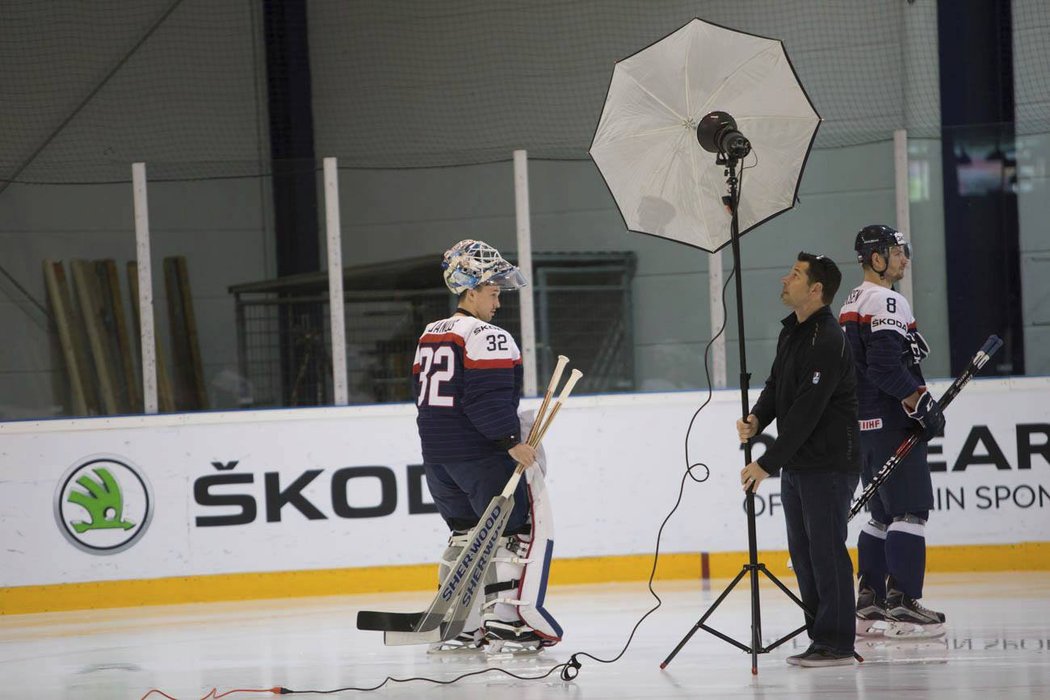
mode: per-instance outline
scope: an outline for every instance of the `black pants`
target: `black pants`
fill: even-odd
[[[786,520],[789,551],[803,602],[816,616],[806,619],[808,633],[815,648],[840,653],[852,653],[854,649],[855,629],[855,600],[853,588],[853,568],[846,545],[848,508],[859,479],[859,474],[829,473],[811,473],[785,470],[781,478],[781,496]]]

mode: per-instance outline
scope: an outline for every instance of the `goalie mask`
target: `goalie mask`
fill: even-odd
[[[901,246],[905,257],[910,259],[911,255],[910,245],[899,231],[884,225],[870,225],[863,228],[857,235],[855,241],[855,249],[859,263],[867,265],[877,272],[885,272],[885,268],[881,271],[875,269],[872,259],[873,253],[878,252],[888,264],[890,247]]]
[[[481,241],[467,239],[461,241],[445,252],[442,265],[445,284],[452,293],[458,295],[484,284],[496,285],[502,290],[515,290],[526,286],[527,282],[519,269],[504,259],[496,249]]]

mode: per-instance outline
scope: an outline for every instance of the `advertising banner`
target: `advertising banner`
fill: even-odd
[[[448,533],[431,500],[422,470],[413,405],[380,406],[72,420],[0,424],[0,587],[230,573],[324,569],[430,563],[441,552]],[[562,409],[544,441],[549,464],[547,482],[554,508],[556,558],[652,553],[660,524],[678,497],[689,460],[695,479],[686,478],[681,506],[665,530],[661,552],[746,551],[747,541],[739,472],[743,464],[733,425],[739,413],[739,393],[721,390],[697,417],[687,444],[685,431],[707,392],[574,397]],[[931,545],[996,544],[1050,541],[1050,380],[1038,379],[975,380],[948,409],[946,436],[929,443],[936,502],[926,533]],[[759,549],[786,550],[778,478],[764,481],[756,499]],[[865,518],[861,513],[851,525],[854,535]]]

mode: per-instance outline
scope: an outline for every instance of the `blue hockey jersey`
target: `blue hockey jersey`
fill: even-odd
[[[520,440],[520,426],[517,413],[523,382],[522,354],[509,332],[471,316],[454,316],[429,324],[419,339],[412,368],[414,392],[418,409],[417,423],[425,462],[442,464],[480,459],[505,451]]]
[[[906,427],[914,424],[904,411],[901,400],[913,393],[925,383],[919,364],[929,353],[929,348],[919,332],[907,299],[898,292],[866,280],[849,294],[840,312],[839,320],[851,345],[857,373],[857,393],[861,431]]]

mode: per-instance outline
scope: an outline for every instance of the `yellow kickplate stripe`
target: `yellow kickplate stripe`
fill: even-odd
[[[432,589],[436,584],[436,568],[433,564],[409,566],[212,575],[0,588],[0,614],[11,614],[273,598],[360,594]],[[931,572],[1050,570],[1050,542],[1034,542],[1009,545],[985,545],[929,547],[927,553],[927,569]],[[549,583],[556,585],[648,580],[653,564],[652,554],[553,560]],[[656,578],[661,580],[734,577],[747,562],[747,552],[661,554]],[[786,551],[760,551],[758,560],[777,577],[791,577]],[[855,562],[857,553],[850,550]]]
[[[211,575],[0,588],[0,614],[10,614],[100,608],[129,607],[238,600],[353,594],[425,589],[436,585],[436,567],[432,565],[414,565],[399,567],[382,567]]]

